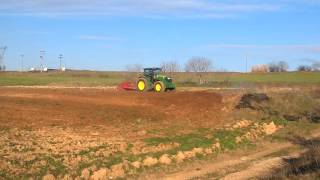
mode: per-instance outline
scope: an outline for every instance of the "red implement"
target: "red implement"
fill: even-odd
[[[136,90],[136,88],[135,83],[131,82],[124,82],[120,84],[119,84],[117,88],[117,89],[122,90]]]

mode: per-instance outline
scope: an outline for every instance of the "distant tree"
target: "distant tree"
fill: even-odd
[[[312,70],[315,71],[320,71],[320,62],[314,62],[312,65]]]
[[[131,64],[133,65],[128,65],[126,66],[126,70],[129,72],[137,72],[137,73],[142,71],[143,67],[142,69],[143,66],[140,64]]]
[[[185,66],[185,71],[188,72],[193,72],[197,74],[198,74],[199,78],[199,83],[202,84],[204,83],[203,74],[210,71],[212,67],[212,61],[204,57],[195,57],[190,59],[189,59]]]
[[[180,70],[180,66],[178,62],[174,61],[169,61],[167,62],[163,62],[161,66],[163,72],[168,73],[172,74],[171,75],[176,72],[179,72]]]
[[[277,66],[279,65],[275,63],[271,63],[267,66],[269,67],[269,72],[279,72],[280,70],[279,66]]]
[[[130,73],[125,73],[125,79],[129,81],[135,81],[138,76],[139,76],[140,72],[142,72],[143,66],[140,64],[130,64],[132,65],[127,65],[126,68],[127,72],[128,72]]]
[[[0,66],[0,71],[5,71],[6,70],[6,66]]]
[[[297,69],[297,71],[312,71],[312,67],[307,65],[300,65]]]
[[[274,62],[269,64],[269,72],[286,72],[289,68],[289,66],[287,62],[283,61],[278,61],[280,62]]]
[[[208,59],[204,57],[196,57],[189,59],[185,67],[185,71],[188,72],[197,72],[195,73],[202,72],[207,72],[211,70],[212,64],[211,60]]]
[[[289,68],[289,66],[287,62],[283,61],[279,61],[278,63],[280,70],[280,72],[286,72]]]

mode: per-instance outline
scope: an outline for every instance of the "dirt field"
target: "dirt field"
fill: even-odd
[[[178,92],[161,94],[129,92],[113,90],[52,89],[24,89],[4,88],[0,90],[0,105],[1,109],[0,116],[2,126],[29,127],[38,127],[36,128],[55,126],[80,128],[84,130],[89,129],[93,131],[95,126],[100,126],[116,128],[120,126],[121,128],[126,127],[126,131],[117,135],[127,136],[129,132],[138,131],[137,127],[142,130],[145,128],[150,129],[150,126],[161,127],[168,127],[168,125],[176,124],[197,126],[206,126],[210,125],[215,126],[220,123],[219,117],[222,106],[222,98],[218,93],[200,92]]]
[[[45,88],[8,88],[2,87],[0,91],[0,179],[25,179],[29,178],[40,179],[81,179],[134,178],[163,177],[166,173],[166,169],[170,172],[185,166],[196,160],[215,158],[218,154],[231,151],[240,147],[251,147],[253,143],[259,142],[264,137],[283,129],[283,133],[289,134],[297,128],[304,128],[300,132],[307,131],[314,126],[307,120],[297,123],[290,123],[282,119],[280,112],[286,115],[296,108],[303,110],[299,116],[305,116],[305,111],[311,111],[319,102],[318,92],[312,93],[313,99],[301,93],[297,96],[293,93],[273,92],[271,99],[265,104],[259,100],[254,103],[252,109],[235,109],[244,92],[239,90],[221,91],[205,91],[158,93],[143,93],[119,91],[113,89]],[[313,116],[315,121],[320,118],[315,114],[308,114]],[[287,100],[291,100],[293,106],[286,105]],[[181,170],[179,176],[184,176],[185,171]],[[290,114],[291,118],[295,118],[296,114]],[[205,174],[194,173],[200,176]],[[286,131],[284,126],[289,127]]]
[[[63,174],[65,169],[81,170],[81,163],[89,161],[82,156],[86,151],[90,152],[92,149],[98,159],[102,152],[104,158],[113,152],[125,152],[129,145],[133,145],[132,153],[145,153],[157,151],[157,148],[143,148],[143,139],[167,133],[187,133],[202,127],[216,127],[221,125],[222,96],[211,92],[176,92],[163,94],[128,92],[114,90],[70,89],[44,89],[22,88],[0,88],[0,105],[1,141],[0,149],[1,169],[6,171],[1,174],[11,174],[3,177],[41,177],[52,168],[55,175]],[[53,158],[55,163],[60,165],[60,170],[54,169],[59,167],[52,167],[46,158]],[[167,149],[171,147],[160,147],[160,150]],[[110,165],[115,164],[110,161]]]

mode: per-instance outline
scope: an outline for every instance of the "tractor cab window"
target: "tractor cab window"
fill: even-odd
[[[144,69],[144,74],[149,75],[153,75],[160,74],[161,73],[161,69],[157,69],[159,68],[155,69]]]
[[[160,74],[162,72],[161,69],[156,69],[155,71],[154,69],[154,74]]]

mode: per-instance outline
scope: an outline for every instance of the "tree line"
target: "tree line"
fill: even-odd
[[[189,72],[196,72],[194,73],[207,72],[212,71],[212,62],[210,59],[203,57],[194,57],[190,59],[189,59],[185,65],[183,69],[180,64],[176,61],[168,61],[164,62],[159,66],[161,67],[163,72],[167,73],[182,72],[182,71]],[[126,66],[126,70],[130,72],[140,72],[143,70],[143,66],[140,64],[132,64],[134,65],[130,65]]]
[[[176,72],[180,72],[184,71],[185,72],[204,73],[209,72],[213,70],[213,65],[211,60],[207,58],[203,57],[193,57],[187,61],[183,67],[176,61],[167,61],[162,63],[160,67],[161,67],[163,72],[171,74]],[[289,69],[289,64],[285,61],[279,61],[277,62],[272,62],[268,64],[264,64],[258,65],[252,67],[252,72],[287,72]],[[318,62],[314,62],[313,64],[309,65],[300,65],[295,69],[298,71],[320,71],[320,61]],[[130,65],[126,66],[127,71],[132,72],[140,72],[143,70],[143,66],[140,64],[132,64],[134,65]]]

